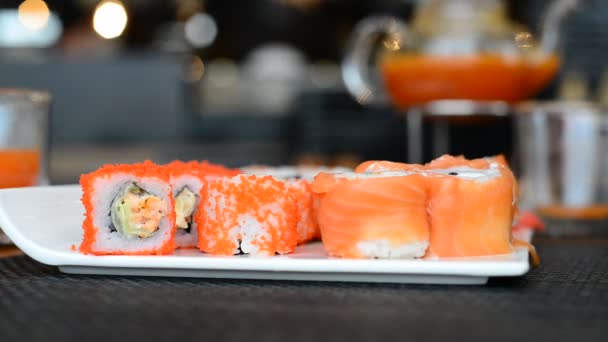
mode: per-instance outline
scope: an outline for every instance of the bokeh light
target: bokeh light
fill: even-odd
[[[128,19],[127,13],[125,7],[122,2],[114,0],[103,0],[95,9],[93,20],[93,28],[100,36],[106,39],[111,39],[119,37],[123,32],[126,27]]]
[[[49,20],[50,13],[49,9],[47,5],[44,1],[40,0],[27,0],[22,2],[18,8],[18,13],[19,19],[23,26],[33,31],[39,30],[45,27]]]
[[[232,60],[224,58],[220,58],[212,61],[208,63],[208,67],[206,72],[208,80],[213,86],[221,88],[226,88],[230,87],[234,85],[238,82],[239,78],[239,69],[237,64]]]
[[[51,11],[45,25],[35,30],[27,27],[25,25],[19,14],[19,9],[0,9],[0,48],[9,47],[7,48],[20,47],[32,48],[35,47],[50,47],[57,43],[61,37],[63,25],[58,15]]]
[[[189,43],[196,47],[201,48],[206,47],[212,44],[216,38],[218,29],[215,20],[209,15],[205,13],[197,13],[188,20],[185,25],[185,36]]]
[[[515,42],[518,47],[523,48],[528,48],[533,47],[534,43],[534,38],[532,34],[530,32],[522,31],[523,32],[518,32],[515,36]]]
[[[192,55],[187,56],[186,69],[183,77],[185,81],[192,82],[196,82],[200,81],[203,76],[205,72],[205,65],[203,61],[199,56]]]
[[[383,45],[389,50],[392,51],[396,51],[400,49],[401,47],[401,39],[399,35],[394,34],[389,36],[383,41]]]

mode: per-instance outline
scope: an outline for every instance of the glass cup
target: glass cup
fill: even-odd
[[[48,128],[50,103],[50,96],[47,92],[21,89],[0,89],[0,188],[24,187],[48,184],[47,172],[48,168]],[[0,231],[0,244],[8,242],[6,238]]]
[[[523,104],[517,108],[516,123],[516,148],[520,179],[521,206],[528,209],[533,209],[547,221],[548,233],[554,235],[566,235],[607,234],[606,222],[608,222],[608,112],[597,104],[586,102],[565,102],[532,102]]]

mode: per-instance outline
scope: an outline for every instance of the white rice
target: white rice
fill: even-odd
[[[289,166],[271,167],[257,167],[246,167],[241,169],[244,173],[249,175],[264,176],[271,176],[277,179],[286,180],[296,178],[300,176],[297,168]]]
[[[424,255],[429,245],[429,241],[423,241],[393,246],[390,241],[385,239],[379,239],[377,240],[367,240],[358,242],[356,246],[363,255],[369,258],[420,258]]]
[[[328,167],[320,166],[322,167],[306,166],[287,166],[269,167],[254,166],[250,167],[245,167],[241,169],[244,173],[252,175],[263,176],[271,176],[277,179],[284,180],[291,180],[299,178],[309,181],[313,181],[315,176],[321,172],[332,173],[340,173],[351,172],[352,169],[341,167]]]
[[[300,175],[302,178],[312,182],[317,175],[322,172],[329,173],[346,173],[354,171],[350,168],[342,167],[312,167],[304,166],[298,168]]]
[[[359,173],[351,172],[341,173],[335,174],[335,178],[358,179],[379,178],[404,176],[418,174],[425,176],[434,175],[441,175],[452,176],[460,179],[484,182],[495,178],[501,175],[500,171],[497,167],[498,163],[490,164],[490,168],[484,169],[477,169],[465,166],[460,166],[442,169],[432,169],[421,171],[402,171],[398,170],[384,171],[378,171]]]
[[[169,212],[174,209],[171,208],[169,196],[171,192],[169,184],[155,177],[146,177],[138,178],[126,173],[118,173],[110,176],[96,179],[93,186],[92,202],[93,206],[92,214],[93,218],[93,223],[97,230],[97,234],[92,249],[99,252],[114,252],[118,251],[133,252],[157,248],[163,245],[167,240],[171,239],[171,230],[174,225],[164,217],[160,221],[158,230],[151,236],[146,238],[132,237],[125,237],[116,231],[110,231],[111,222],[110,211],[112,202],[126,184],[133,183],[149,193],[162,199],[166,204],[165,212]]]
[[[482,182],[488,181],[496,178],[501,175],[500,170],[496,167],[490,164],[490,168],[486,169],[476,169],[464,166],[453,167],[444,169],[436,169],[426,170],[427,173],[432,174],[444,175],[457,174],[451,176],[465,180],[470,180]]]
[[[401,171],[381,171],[383,172],[357,173],[354,172],[338,173],[335,174],[335,178],[343,178],[351,180],[360,179],[382,178],[395,177],[401,177],[410,175],[415,174],[421,172]]]
[[[240,248],[242,252],[247,254],[256,255],[265,254],[260,252],[253,242],[258,241],[264,239],[269,239],[270,236],[265,228],[263,224],[250,215],[240,215],[238,219],[238,227],[234,227],[240,230],[242,241],[241,239]]]

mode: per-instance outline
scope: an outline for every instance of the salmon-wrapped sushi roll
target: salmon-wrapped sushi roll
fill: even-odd
[[[508,170],[502,165],[497,165],[484,169],[476,169],[466,166],[458,166],[445,169],[429,169],[427,180],[429,195],[428,209],[431,231],[429,254],[440,257],[461,257],[511,253],[513,249],[511,242],[511,230],[514,213],[514,180]]]
[[[397,171],[371,174],[359,174],[355,173],[333,174],[321,173],[315,179],[312,186],[313,193],[323,194],[318,213],[318,218],[324,247],[330,255],[351,258],[408,258],[423,257],[429,244],[429,226],[427,221],[425,177],[420,174]]]
[[[430,169],[442,169],[459,166],[462,167],[468,167],[476,169],[485,169],[490,168],[493,164],[497,163],[507,167],[508,168],[507,162],[503,155],[498,155],[493,157],[489,157],[469,160],[462,156],[453,156],[445,154],[424,165],[416,164],[411,164],[381,160],[372,160],[364,162],[358,165],[354,172],[361,173],[367,173],[391,171],[406,171],[421,172]]]
[[[297,205],[294,196],[290,193],[288,185],[269,176],[242,175],[230,178],[219,178],[208,181],[201,194],[201,203],[195,216],[198,221],[199,247],[201,251],[217,255],[230,255],[242,253],[256,255],[272,255],[276,253],[283,254],[293,252],[298,241],[297,226]]]
[[[370,160],[360,164],[356,167],[355,172],[360,173],[372,173],[376,172],[397,171],[420,171],[424,170],[424,166],[417,164],[409,164],[405,163],[388,161],[380,160]]]
[[[460,183],[459,190],[453,192],[452,200],[463,200],[469,203],[461,214],[459,220],[449,220],[441,216],[450,215],[448,191],[448,187],[454,187],[455,180],[444,177],[430,179],[430,194],[429,215],[431,219],[431,244],[430,253],[439,256],[469,256],[510,253],[514,246],[526,247],[530,253],[534,265],[538,265],[540,260],[534,246],[527,242],[515,239],[512,235],[513,218],[518,214],[517,200],[518,196],[518,186],[517,181],[503,155],[469,160],[461,156],[444,155],[425,165],[425,169],[433,174],[450,172],[462,176],[478,174],[483,177],[475,177],[476,183],[472,180]],[[437,214],[432,214],[432,209]]]
[[[320,166],[316,167],[310,166],[302,166],[297,168],[302,179],[304,179],[307,186],[308,195],[303,198],[304,190],[300,194],[300,201],[306,200],[308,209],[305,217],[300,216],[300,222],[309,222],[303,225],[307,227],[298,231],[300,232],[304,232],[304,239],[300,242],[306,242],[312,240],[316,240],[321,239],[321,234],[318,222],[318,212],[323,194],[312,192],[312,183],[315,177],[320,173],[332,173],[330,174],[352,172],[352,169],[344,167],[332,167]],[[300,188],[305,188],[302,184]]]
[[[501,174],[511,179],[513,196],[512,207],[513,205],[514,215],[516,215],[518,211],[517,203],[518,195],[518,184],[514,175],[509,166],[507,161],[503,155],[499,155],[469,160],[462,156],[441,155],[442,156],[424,165],[425,170],[432,170],[452,168],[463,167],[467,168],[484,170],[489,169],[495,169],[499,170]]]
[[[138,254],[142,255],[159,254],[169,254],[174,250],[175,218],[173,210],[173,200],[168,176],[164,169],[150,162],[140,164],[128,165],[107,165],[92,173],[81,176],[81,184],[83,193],[82,202],[85,208],[85,219],[83,223],[84,235],[79,251],[89,254]]]
[[[443,169],[453,167],[469,167],[475,169],[486,169],[498,166],[495,164],[498,164],[508,168],[509,166],[504,156],[502,155],[473,159],[467,159],[463,156],[454,156],[445,154],[424,165],[424,169]]]
[[[176,229],[175,242],[177,248],[196,248],[198,244],[198,238],[197,221],[193,219],[194,215],[200,203],[200,193],[206,180],[213,179],[219,177],[231,177],[240,173],[240,170],[227,168],[223,166],[210,163],[205,161],[201,162],[193,161],[188,162],[174,161],[165,166],[170,176],[170,182],[174,199],[175,223]]]

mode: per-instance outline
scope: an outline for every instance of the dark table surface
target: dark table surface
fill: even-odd
[[[415,285],[197,279],[67,275],[24,256],[0,257],[0,341],[69,340],[81,341],[127,339],[176,341],[181,340],[214,341],[222,340],[309,341],[323,340],[340,341],[428,341],[439,340],[462,341],[608,341],[608,242],[599,240],[562,240],[545,239],[535,241],[542,259],[542,265],[525,276],[517,278],[493,278],[484,286]]]

